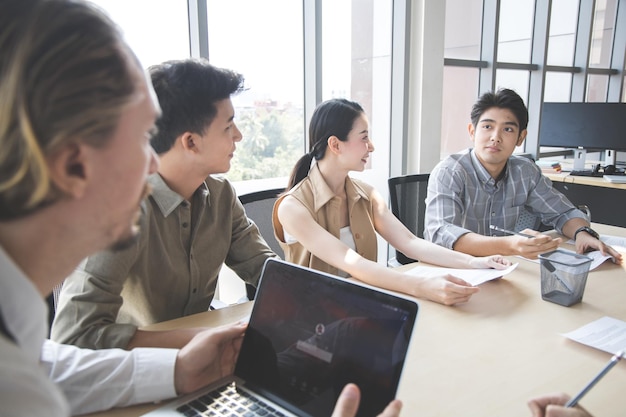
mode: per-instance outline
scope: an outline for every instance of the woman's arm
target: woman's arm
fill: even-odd
[[[279,205],[277,215],[285,231],[292,236],[313,254],[325,262],[334,266],[348,273],[353,277],[371,285],[390,290],[405,293],[415,297],[426,298],[443,304],[450,305],[461,303],[466,301],[479,289],[460,279],[448,275],[431,278],[417,277],[399,272],[364,258],[320,226],[312,217],[306,208],[294,198],[287,195]]]
[[[413,259],[436,265],[453,268],[488,268],[503,269],[511,264],[508,260],[498,255],[478,258],[461,252],[451,250],[417,237],[406,228],[390,211],[381,196],[376,190],[370,196],[373,205],[374,217],[374,226],[377,232],[392,246]]]

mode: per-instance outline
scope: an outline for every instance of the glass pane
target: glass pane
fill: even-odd
[[[523,63],[530,63],[531,51],[531,41],[533,24],[534,6],[534,0],[501,0],[498,34],[498,47],[497,60],[500,62]]]
[[[578,10],[579,0],[553,0],[552,5],[547,60],[547,65],[569,66],[573,65],[575,46],[575,39],[578,17]]]
[[[479,74],[479,69],[472,68],[444,66],[443,93],[442,133],[440,157],[443,159],[450,155],[472,146],[468,133],[467,126],[471,121],[470,116],[471,108],[478,96]]]
[[[589,66],[595,68],[609,68],[610,66],[613,37],[617,5],[617,0],[597,0],[594,16]]]
[[[458,59],[479,60],[481,51],[482,12],[483,4],[483,0],[447,0],[446,4],[445,27],[445,42],[444,57]]]
[[[383,169],[388,162],[391,74],[392,0],[323,0],[322,8],[322,99],[326,100],[331,98],[342,97],[355,101],[362,105],[369,119],[371,137],[377,150],[369,158],[367,168]]]
[[[571,97],[572,74],[556,72],[547,72],[546,74],[544,88],[544,102],[569,102]]]
[[[507,88],[516,91],[525,101],[528,96],[529,81],[530,73],[524,70],[507,70],[501,69],[496,71],[496,90],[500,88]]]
[[[238,145],[228,178],[234,181],[288,176],[297,159],[302,155],[304,147],[303,82],[303,30],[302,3],[289,0],[231,0],[227,2],[220,0],[207,0],[209,51],[211,63],[217,66],[232,69],[243,74],[248,90],[233,97],[236,122],[243,135],[243,141]]]
[[[604,75],[590,74],[587,79],[587,83],[586,102],[606,102],[607,98],[609,77],[608,75]]]
[[[350,0],[340,0],[336,1],[324,1],[322,8],[322,50],[322,81],[322,100],[327,100],[333,98],[351,98],[352,64],[353,59],[352,48],[352,9]],[[371,28],[371,20],[361,23]]]
[[[99,6],[107,12],[110,16],[121,28],[124,33],[126,40],[136,54],[144,67],[157,64],[167,60],[188,58],[190,54],[187,0],[92,0],[91,2]]]

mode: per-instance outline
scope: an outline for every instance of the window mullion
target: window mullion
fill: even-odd
[[[482,42],[481,49],[481,61],[495,64],[497,60],[498,30],[498,26],[500,10],[500,0],[485,0],[483,6]],[[479,90],[477,96],[482,92],[494,89],[495,85],[496,71],[496,66],[492,64],[490,68],[480,68]]]
[[[626,3],[622,1],[618,3],[612,52],[611,67],[615,72],[611,74],[609,78],[608,97],[608,102],[621,102],[622,92],[624,88],[624,70],[626,67]]]
[[[595,0],[591,1],[581,1],[579,8],[579,15],[576,36],[576,43],[574,59],[574,66],[582,69],[582,71],[573,75],[572,80],[571,102],[583,102],[585,99],[589,61],[590,48],[592,36],[594,9],[595,11]]]

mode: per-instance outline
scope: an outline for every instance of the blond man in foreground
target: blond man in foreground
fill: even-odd
[[[136,225],[140,202],[147,194],[146,177],[157,170],[158,161],[149,143],[150,135],[160,111],[151,87],[136,59],[110,20],[84,2],[67,0],[5,0],[0,3],[0,400],[3,416],[67,416],[137,403],[159,400],[194,391],[232,372],[245,328],[244,324],[235,324],[200,333],[181,349],[139,348],[129,352],[117,349],[93,351],[46,341],[47,309],[44,298],[89,254],[108,247],[121,248],[134,240],[139,232]],[[334,417],[354,417],[359,398],[358,389],[351,385],[344,390]],[[398,416],[400,404],[394,401],[385,412],[384,417]]]

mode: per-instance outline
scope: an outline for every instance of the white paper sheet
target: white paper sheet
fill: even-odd
[[[626,251],[626,238],[617,236],[607,235],[601,235],[600,240],[606,244],[611,246],[619,251]],[[569,244],[575,245],[575,240],[571,239],[566,242]]]
[[[626,238],[614,236],[606,235],[602,235],[599,239],[606,244],[613,247],[615,249],[620,252],[626,252]],[[584,254],[591,258],[592,262],[590,265],[590,271],[595,269],[603,263],[608,260],[612,260],[612,257],[607,255],[602,256],[601,252],[596,250]],[[528,259],[518,255],[519,257],[528,261],[536,263],[540,263],[540,259]],[[565,243],[575,245],[575,241],[571,239]],[[563,250],[567,250],[569,249],[560,248]]]
[[[609,353],[614,354],[626,348],[626,322],[606,316],[568,333],[561,334],[572,340]]]
[[[424,277],[431,277],[449,274],[462,279],[475,286],[479,285],[487,281],[499,278],[512,272],[519,264],[515,263],[504,270],[488,269],[460,269],[437,267],[418,265],[407,271],[407,274],[423,276]]]
[[[606,235],[602,235],[600,238],[601,241],[615,249],[620,252],[626,252],[626,238],[616,236]],[[603,256],[600,251],[592,251],[584,254],[592,258],[592,262],[590,266],[590,271],[596,268],[607,260],[611,260],[613,258],[607,255]],[[566,243],[573,245],[575,245],[575,241],[571,239]]]

